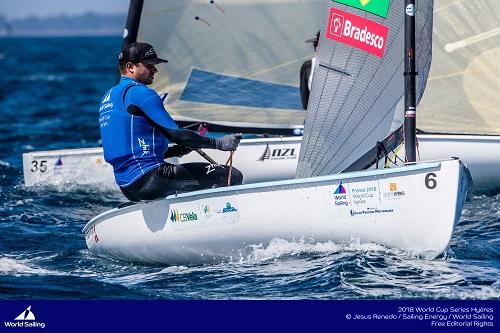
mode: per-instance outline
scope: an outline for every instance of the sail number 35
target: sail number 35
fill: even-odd
[[[426,188],[431,189],[435,189],[437,186],[437,182],[436,177],[438,176],[434,173],[428,173],[425,177],[425,184]]]
[[[32,167],[30,170],[32,172],[41,172],[43,173],[47,171],[47,160],[42,160],[40,161],[36,160],[31,161]]]

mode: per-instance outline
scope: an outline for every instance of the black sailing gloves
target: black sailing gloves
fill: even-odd
[[[242,137],[242,136],[237,134],[235,135],[226,135],[221,138],[219,138],[215,139],[215,148],[219,150],[226,151],[235,151],[237,148]]]
[[[181,157],[189,153],[194,149],[205,148],[213,149],[213,148],[224,151],[236,151],[242,136],[240,134],[232,135],[227,135],[221,138],[216,138],[202,137],[190,130],[179,129],[174,131],[177,145],[170,147],[164,155],[164,159],[174,157]],[[202,143],[196,143],[194,139],[203,140]],[[190,143],[193,147],[184,146]],[[178,144],[181,142],[184,143],[182,144]]]

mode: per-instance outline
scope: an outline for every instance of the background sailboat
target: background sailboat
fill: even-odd
[[[299,82],[299,71],[301,63],[311,56],[311,48],[303,42],[317,29],[322,5],[320,0],[291,1],[279,0],[231,0],[222,2],[212,1],[185,1],[131,0],[124,43],[146,41],[153,44],[159,54],[170,61],[166,66],[158,66],[154,87],[162,97],[167,109],[182,126],[186,119],[212,122],[211,131],[218,128],[238,132],[264,132],[268,134],[301,134],[305,113],[300,103]],[[32,152],[23,155],[23,167],[25,184],[29,186],[37,184],[62,184],[78,180],[78,184],[114,186],[110,165],[105,164],[100,147],[88,149]],[[251,182],[293,178],[295,171],[301,139],[289,138],[249,139],[242,142],[234,165],[245,173],[245,182]],[[227,154],[209,152],[216,161],[223,163],[227,160]],[[194,153],[183,158],[182,162],[200,161],[200,157]],[[64,161],[64,167],[54,172],[55,162],[58,158]],[[272,151],[269,159],[260,159],[266,147]]]
[[[435,44],[440,46],[434,48],[434,56],[426,92],[419,106],[418,128],[425,132],[436,133],[463,134],[500,135],[500,3],[495,0],[436,0],[434,14],[435,18],[434,35]]]
[[[500,188],[500,101],[498,91],[500,91],[500,72],[499,68],[500,50],[500,3],[495,0],[436,0],[434,14],[434,55],[428,85],[419,107],[417,118],[417,126],[424,134],[420,134],[420,157],[424,160],[436,159],[444,155],[462,157],[469,167],[474,181],[474,189],[496,193]]]
[[[302,127],[305,112],[299,110],[298,71],[303,60],[311,56],[311,50],[303,41],[318,29],[313,17],[322,6],[318,1],[224,1],[224,7],[218,3],[186,1],[146,1],[134,0],[130,4],[141,7],[129,28],[130,40],[152,41],[171,62],[162,68],[156,88],[165,98],[167,109],[173,112],[179,120],[197,118],[210,120],[224,127],[210,125],[212,129],[239,131],[246,130],[285,134]],[[435,7],[434,56],[430,82],[423,96],[417,116],[417,127],[427,133],[418,135],[418,156],[422,160],[433,160],[456,156],[462,157],[469,166],[474,180],[475,190],[500,190],[500,136],[495,124],[499,118],[494,87],[499,86],[493,57],[498,39],[496,32],[499,7],[495,0],[479,1],[462,1],[438,0]],[[113,187],[113,178],[109,166],[103,162],[101,148],[28,153],[22,156],[26,186],[37,184],[58,184],[79,179],[80,183],[92,185],[106,183]],[[240,152],[235,160],[236,166],[246,174],[245,180],[250,182],[275,179],[287,179],[294,176],[300,148],[300,138],[281,139],[252,139],[250,143],[243,139]],[[252,19],[245,19],[247,24],[241,24],[233,13],[240,13],[243,7],[250,17],[259,17],[265,29],[252,25]],[[429,63],[420,63],[417,67],[420,88],[425,80]],[[273,159],[258,161],[267,148],[277,152]],[[368,138],[365,143],[374,147],[381,136],[380,132]],[[190,153],[181,162],[199,161],[201,157]],[[217,161],[224,162],[227,157],[211,151]],[[65,167],[56,170],[56,161],[62,157]],[[397,130],[398,116],[395,112],[392,130]],[[429,46],[420,34],[417,43]],[[350,144],[345,144],[346,152],[357,148]],[[343,161],[339,169],[348,165],[350,161]],[[395,107],[402,111],[402,101]],[[473,90],[476,98],[469,99]],[[387,110],[389,117],[395,110]]]

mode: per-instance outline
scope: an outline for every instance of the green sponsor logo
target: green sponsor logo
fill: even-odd
[[[179,222],[196,221],[198,220],[197,214],[193,212],[185,213],[181,213],[176,209],[172,209],[171,211],[170,220],[175,223]]]
[[[333,1],[363,10],[385,18],[387,17],[388,10],[389,8],[390,0],[333,0]]]

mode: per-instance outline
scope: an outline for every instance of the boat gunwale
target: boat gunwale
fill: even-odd
[[[417,140],[436,139],[441,141],[452,140],[459,140],[476,141],[491,142],[495,142],[500,143],[500,135],[475,134],[465,134],[443,133],[417,133]]]

